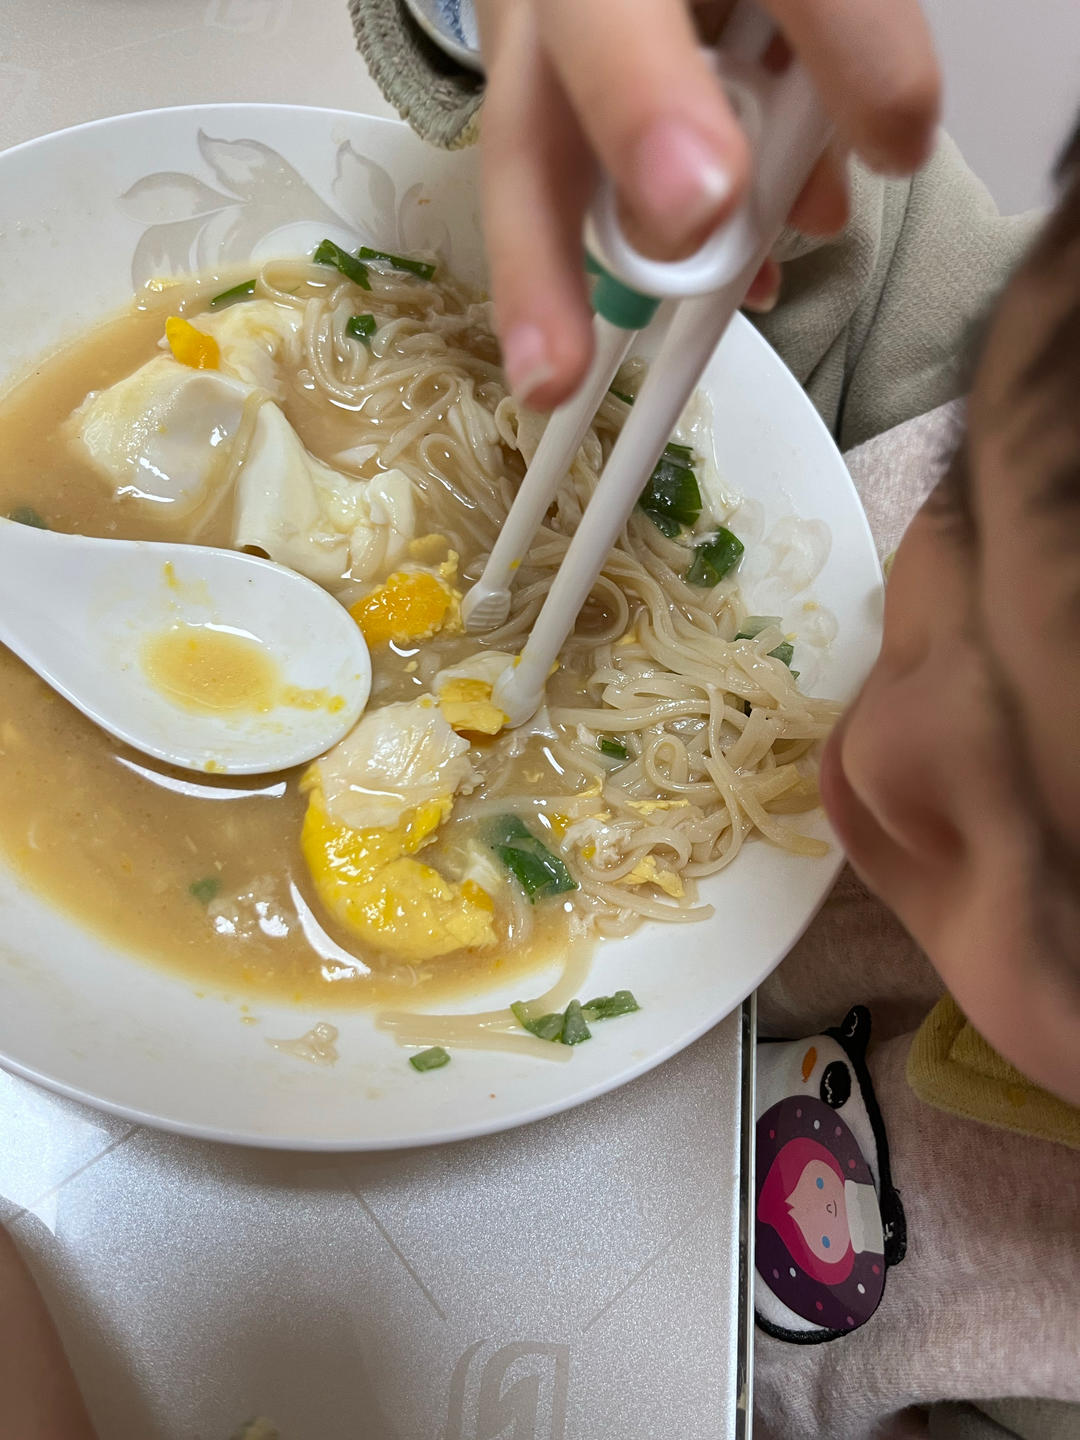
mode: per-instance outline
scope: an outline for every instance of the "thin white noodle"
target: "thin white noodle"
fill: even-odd
[[[493,817],[511,811],[534,821],[580,882],[572,904],[577,925],[591,936],[626,936],[645,919],[689,922],[712,913],[697,900],[697,882],[730,864],[754,833],[797,854],[821,854],[823,843],[792,830],[780,816],[812,804],[815,792],[808,752],[829,731],[839,707],[800,692],[785,664],[767,653],[784,639],[777,626],[736,642],[743,611],[736,574],[707,590],[684,582],[695,537],[666,538],[640,511],[629,520],[561,657],[547,697],[554,738],[504,735],[475,756],[481,777],[476,791],[459,800],[437,846],[451,847]],[[400,467],[413,481],[425,530],[445,534],[469,577],[477,576],[504,520],[541,425],[506,394],[485,306],[450,281],[426,284],[373,265],[361,306],[356,290],[332,269],[302,261],[267,263],[259,273],[259,293],[304,312],[297,350],[306,384],[350,419],[348,449],[373,446],[372,468]],[[625,404],[609,396],[516,578],[513,613],[483,644],[512,651],[520,647],[541,606],[626,414]],[[410,1043],[496,1044],[560,1059],[563,1048],[514,1031],[505,1011],[471,1016],[383,1016]],[[429,685],[436,670],[476,650],[476,641],[441,634],[420,647],[418,675]],[[648,859],[683,878],[686,894],[674,899],[650,884],[629,883],[636,866]],[[528,943],[533,909],[519,893],[513,904],[500,901],[502,935]],[[545,1002],[556,1010],[579,992],[585,974],[574,958]],[[346,320],[360,308],[374,314],[378,328],[366,346],[345,335]],[[601,736],[620,738],[629,749],[626,763],[608,764],[597,747]],[[567,952],[587,957],[587,946],[575,943]]]

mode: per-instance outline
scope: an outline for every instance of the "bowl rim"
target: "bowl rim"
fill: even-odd
[[[836,839],[831,854],[821,859],[822,891],[781,953],[747,983],[739,983],[737,999],[725,998],[722,1014],[711,1009],[674,1039],[573,1092],[518,1109],[515,1114],[473,1119],[405,1138],[320,1136],[311,1134],[267,1135],[251,1130],[236,1130],[150,1113],[47,1074],[37,1068],[6,1056],[0,1056],[0,1067],[57,1094],[133,1123],[191,1138],[258,1149],[322,1153],[374,1151],[419,1148],[477,1138],[526,1125],[581,1106],[648,1073],[694,1043],[736,1011],[795,946],[830,894],[846,858]],[[0,160],[30,154],[37,148],[86,131],[98,132],[142,119],[172,115],[198,119],[205,116],[306,114],[361,123],[366,127],[410,136],[419,144],[423,143],[402,119],[331,107],[260,101],[227,101],[155,107],[95,118],[27,139],[0,151]],[[845,480],[858,512],[857,521],[872,555],[877,556],[867,518],[835,440],[805,390],[758,330],[739,312],[732,323],[739,330],[753,334],[752,344],[762,346],[773,359],[776,383],[803,409],[809,424],[825,443],[837,467],[837,483]],[[5,376],[0,376],[0,389],[6,389]]]

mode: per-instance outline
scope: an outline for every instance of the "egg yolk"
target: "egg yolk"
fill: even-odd
[[[338,921],[362,942],[412,963],[428,960],[465,948],[477,948],[494,943],[493,916],[494,904],[489,894],[473,881],[452,882],[414,856],[451,812],[451,798],[433,799],[406,813],[397,827],[358,830],[339,824],[328,816],[318,787],[311,794],[301,834],[301,848],[321,902]]]
[[[435,575],[425,571],[400,571],[390,575],[386,581],[350,607],[350,613],[361,629],[370,647],[376,647],[393,641],[399,643],[431,638],[454,617],[456,593]]]
[[[653,884],[673,898],[681,898],[685,893],[685,886],[680,876],[672,869],[659,867],[653,855],[647,854],[638,861],[620,883],[630,886]]]
[[[446,721],[454,730],[494,736],[499,733],[508,722],[508,716],[492,702],[493,685],[483,680],[464,677],[447,681],[438,692],[438,705]]]
[[[172,316],[166,320],[166,338],[173,356],[178,362],[195,369],[218,369],[220,364],[220,349],[214,337],[199,330],[182,317]]]

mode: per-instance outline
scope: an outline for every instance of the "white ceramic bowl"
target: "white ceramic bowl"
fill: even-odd
[[[647,925],[629,940],[601,947],[588,988],[594,994],[629,986],[642,1002],[641,1013],[602,1027],[566,1064],[461,1051],[446,1070],[420,1077],[367,1011],[305,1012],[255,1004],[256,1025],[241,1025],[240,997],[199,996],[185,980],[112,947],[40,901],[0,867],[0,1060],[10,1068],[62,1092],[143,1122],[191,1134],[253,1144],[316,1149],[399,1147],[446,1140],[504,1128],[580,1103],[639,1074],[679,1050],[732,1010],[775,966],[804,928],[833,882],[841,859],[803,860],[756,842],[702,891],[717,908],[713,921],[689,927]],[[475,155],[434,153],[401,124],[333,111],[282,106],[216,105],[156,111],[96,122],[28,143],[0,155],[0,385],[40,355],[123,305],[151,276],[230,264],[256,255],[298,252],[323,236],[397,250],[435,249],[463,279],[483,281]],[[806,683],[821,693],[849,697],[868,668],[879,641],[880,573],[860,505],[836,448],[797,384],[751,327],[739,319],[716,354],[704,382],[714,405],[717,458],[723,475],[749,499],[737,527],[748,539],[748,600],[758,613],[779,613],[804,636],[834,615],[837,638],[817,650],[799,648]],[[271,1049],[264,1038],[298,1036],[319,1018],[339,1026],[339,1063],[324,1070]],[[812,536],[827,557],[812,581],[794,573],[791,535]],[[481,1008],[520,996],[477,996]],[[763,578],[770,564],[786,572],[783,582]]]

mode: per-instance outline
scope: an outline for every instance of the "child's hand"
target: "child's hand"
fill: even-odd
[[[57,1333],[37,1287],[4,1226],[0,1226],[0,1435],[25,1440],[95,1440],[95,1436]]]
[[[489,84],[483,119],[485,228],[497,315],[508,375],[516,394],[543,408],[558,403],[572,391],[590,359],[591,329],[580,258],[581,231],[597,157],[620,187],[639,246],[667,256],[692,246],[731,211],[748,179],[748,147],[721,89],[701,55],[694,16],[685,0],[477,0]],[[847,218],[843,154],[849,148],[878,170],[905,174],[918,166],[931,148],[939,101],[939,77],[928,30],[915,0],[763,0],[813,75],[837,126],[837,151],[822,161],[792,213],[792,220],[810,233],[831,233]],[[692,6],[712,34],[731,8],[733,0]],[[768,304],[780,282],[775,265],[759,275],[750,299]]]

